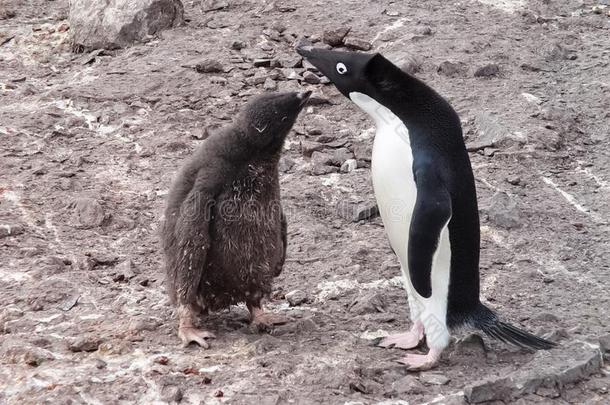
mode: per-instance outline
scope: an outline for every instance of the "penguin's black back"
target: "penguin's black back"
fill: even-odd
[[[387,63],[383,69],[373,69],[370,76],[377,90],[375,98],[403,121],[408,129],[415,168],[420,164],[431,163],[441,177],[450,194],[452,215],[448,225],[451,248],[451,266],[447,314],[447,323],[449,327],[459,326],[469,321],[473,313],[477,311],[480,291],[479,268],[480,228],[475,182],[469,157],[464,142],[459,116],[447,101],[430,87],[418,79],[404,72],[384,58]]]

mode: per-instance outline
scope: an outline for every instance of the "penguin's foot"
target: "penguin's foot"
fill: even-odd
[[[267,330],[271,328],[275,325],[280,325],[288,323],[290,319],[285,316],[268,312],[264,312],[261,307],[250,307],[251,318],[251,322],[254,327],[259,330]]]
[[[399,363],[409,366],[406,369],[410,371],[415,371],[428,370],[434,368],[437,364],[441,356],[442,349],[437,349],[431,348],[428,353],[424,355],[418,354],[408,354],[404,357],[398,360]]]
[[[193,327],[182,326],[179,328],[178,335],[183,343],[183,347],[187,347],[191,342],[195,343],[207,350],[210,346],[206,339],[209,339],[217,337],[213,333]]]
[[[424,328],[422,322],[418,320],[415,322],[410,331],[398,334],[390,335],[381,339],[377,345],[379,347],[389,348],[412,349],[418,347],[424,336]]]

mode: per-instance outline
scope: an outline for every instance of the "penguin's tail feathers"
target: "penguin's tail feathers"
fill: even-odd
[[[500,321],[495,313],[490,309],[482,304],[479,305],[472,320],[475,327],[483,332],[490,337],[522,348],[534,350],[547,350],[557,346],[557,343],[549,341],[518,328],[510,324]]]

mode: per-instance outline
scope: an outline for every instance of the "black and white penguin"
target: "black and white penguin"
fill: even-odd
[[[373,118],[377,127],[372,156],[372,177],[375,195],[390,243],[400,262],[405,281],[413,327],[410,331],[384,338],[378,345],[409,349],[417,347],[425,336],[430,351],[425,355],[409,354],[400,361],[415,370],[432,368],[449,342],[450,330],[464,326],[478,328],[491,337],[526,348],[549,349],[555,344],[499,320],[495,313],[480,302],[479,261],[480,238],[479,219],[474,178],[458,115],[446,100],[423,82],[404,72],[381,55],[325,50],[300,45],[296,50],[325,75],[347,97]]]
[[[280,274],[285,260],[287,240],[287,226],[280,202],[280,191],[278,165],[285,139],[312,92],[298,93],[269,93],[253,98],[230,125],[217,131],[204,141],[179,171],[170,189],[161,236],[165,260],[167,289],[172,303],[176,304],[179,320],[178,335],[185,345],[194,342],[205,348],[209,347],[208,338],[213,338],[214,334],[198,327],[197,322],[202,314],[242,302],[246,302],[253,323],[266,326],[285,322],[286,318],[262,311],[262,299],[270,293],[272,280]]]

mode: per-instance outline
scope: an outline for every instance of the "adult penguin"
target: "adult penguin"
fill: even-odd
[[[521,347],[539,350],[552,348],[555,344],[501,321],[493,311],[480,302],[479,258],[480,240],[479,218],[473,172],[463,139],[460,118],[447,101],[426,84],[403,71],[381,55],[318,49],[308,46],[298,46],[297,51],[325,75],[347,97],[372,117],[377,127],[372,156],[372,176],[375,195],[390,243],[400,262],[405,281],[413,326],[410,331],[384,338],[378,345],[409,349],[417,347],[425,336],[430,351],[425,355],[409,354],[399,361],[413,370],[429,369],[435,366],[449,342],[450,330],[465,326],[477,328],[489,336]]]

